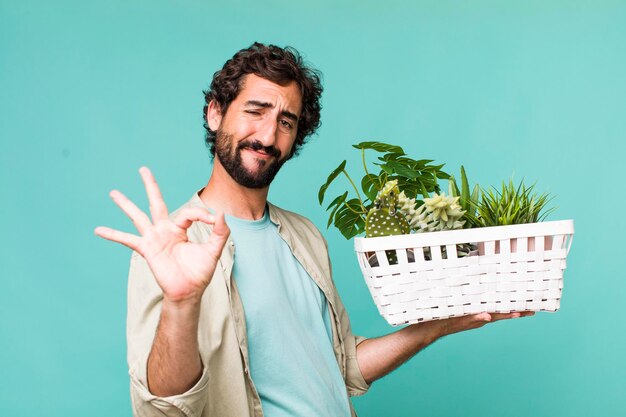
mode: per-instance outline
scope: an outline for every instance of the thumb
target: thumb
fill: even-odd
[[[211,234],[207,243],[205,244],[215,257],[219,258],[228,238],[230,234],[230,230],[225,220],[223,212],[216,212],[214,218],[214,222]]]
[[[215,216],[215,220],[213,230],[213,234],[218,236],[225,241],[230,234],[230,230],[228,226],[225,221],[224,212],[216,212]]]

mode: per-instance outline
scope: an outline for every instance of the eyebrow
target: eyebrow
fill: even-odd
[[[249,106],[265,108],[274,108],[274,105],[268,102],[263,102],[255,100],[249,100],[244,103],[245,106]],[[298,121],[298,116],[295,114],[287,110],[283,110],[280,114],[296,122]]]

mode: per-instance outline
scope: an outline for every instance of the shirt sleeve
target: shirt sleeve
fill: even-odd
[[[165,416],[170,417],[200,417],[206,404],[209,376],[206,366],[199,381],[189,391],[175,396],[161,397],[154,395],[149,391],[147,381],[147,362],[152,346],[161,311],[162,292],[144,258],[134,251],[130,263],[128,294],[127,331],[127,356],[130,378],[130,388],[133,413],[135,417]]]
[[[358,365],[356,347],[367,338],[361,336],[357,336],[352,333],[348,315],[337,292],[335,303],[340,322],[340,326],[342,331],[342,336],[346,358],[346,371],[345,380],[347,389],[350,396],[357,396],[365,394],[369,390],[370,386],[365,380]]]

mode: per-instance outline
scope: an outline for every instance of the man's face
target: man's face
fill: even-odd
[[[289,156],[297,134],[298,119],[301,112],[302,100],[298,85],[294,82],[282,86],[252,74],[245,76],[243,87],[236,99],[231,102],[225,114],[221,114],[215,104],[209,106],[207,117],[211,129],[216,130],[216,159],[236,182],[248,188],[266,188]]]

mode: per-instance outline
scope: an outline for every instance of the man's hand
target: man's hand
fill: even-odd
[[[382,337],[367,339],[357,346],[357,361],[362,374],[366,382],[370,383],[394,370],[418,352],[441,337],[467,330],[479,328],[490,322],[508,319],[531,316],[535,312],[514,312],[512,313],[484,313],[425,322],[410,325],[400,330]]]
[[[156,396],[169,396],[184,393],[200,380],[202,373],[202,362],[200,357],[197,337],[201,298],[210,282],[230,232],[222,214],[214,216],[206,210],[198,208],[184,208],[175,219],[171,220],[156,181],[148,168],[142,167],[140,171],[148,196],[152,220],[120,192],[115,190],[110,193],[111,198],[128,216],[133,222],[141,236],[102,227],[94,229],[97,236],[123,244],[139,253],[146,261],[163,293],[160,318],[147,365],[147,381],[149,390]],[[208,242],[201,244],[188,241],[187,230],[195,220],[214,226]]]
[[[95,234],[103,238],[123,244],[137,252],[145,258],[164,294],[164,301],[175,303],[188,301],[198,302],[211,279],[222,251],[230,232],[224,220],[223,214],[213,215],[206,210],[198,208],[184,208],[175,220],[170,220],[167,208],[155,179],[148,168],[142,167],[140,171],[148,196],[152,220],[132,202],[116,189],[109,194],[113,200],[133,222],[141,236],[134,235],[105,227],[95,228]],[[188,242],[186,231],[194,221],[200,221],[213,226],[213,231],[208,242],[201,244]]]
[[[491,322],[508,319],[531,316],[535,313],[528,311],[526,312],[498,313],[482,313],[459,317],[454,317],[442,320],[438,320],[431,322],[434,327],[435,332],[434,337],[435,340],[441,337],[467,330],[479,328]]]

